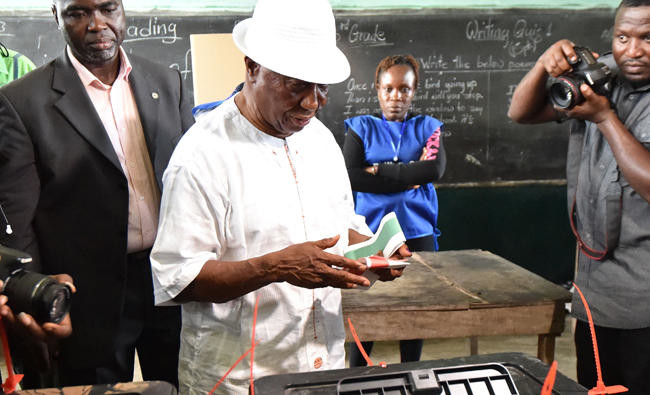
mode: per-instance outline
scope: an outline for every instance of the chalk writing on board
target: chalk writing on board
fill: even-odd
[[[507,87],[507,90],[505,94],[507,99],[507,103],[508,107],[509,107],[511,103],[512,97],[517,86],[517,84],[512,84]]]
[[[428,88],[423,89],[413,101],[414,110],[435,116],[448,125],[472,125],[478,118],[483,117],[486,93],[482,89],[478,80],[465,73],[454,75],[449,75],[436,79],[430,77],[426,78],[425,84]],[[449,129],[450,134],[453,129]]]
[[[507,63],[503,59],[495,57],[494,55],[490,55],[486,56],[477,55],[475,67],[478,69],[503,69]]]
[[[444,56],[444,55],[434,52],[425,58],[421,57],[419,59],[423,72],[431,72],[439,70],[445,70],[449,69],[449,62]]]
[[[482,167],[483,165],[480,160],[475,157],[475,156],[470,154],[466,154],[464,159],[465,161],[466,162],[470,164],[478,167]]]
[[[608,41],[612,39],[613,35],[613,26],[609,28],[602,31],[600,38],[604,41]]]
[[[535,64],[536,60],[509,60],[492,54],[488,55],[482,54],[478,54],[474,59],[467,55],[455,55],[447,57],[441,54],[434,53],[423,57],[417,57],[421,67],[422,72],[426,74],[436,74],[442,71],[465,70],[489,71],[510,70],[528,70]]]
[[[412,100],[412,112],[429,114],[439,119],[446,124],[445,132],[448,137],[453,133],[455,125],[472,125],[485,115],[486,99],[488,92],[487,86],[483,86],[474,73],[458,72],[435,76],[427,76],[420,82],[420,88]],[[376,92],[373,81],[363,81],[353,77],[347,81],[344,93],[343,117],[348,117],[375,113],[380,111]]]
[[[11,37],[15,35],[10,33],[7,30],[7,23],[4,21],[0,20],[0,36],[4,36]]]
[[[352,47],[359,46],[373,47],[382,46],[390,46],[394,44],[388,41],[384,30],[377,24],[369,28],[364,27],[349,19],[347,19],[338,23],[337,42],[344,38]]]
[[[514,58],[522,56],[528,56],[534,53],[538,50],[538,46],[545,38],[552,35],[553,23],[549,22],[546,24],[535,23],[531,24],[525,19],[517,19],[512,26],[501,26],[490,17],[484,20],[476,19],[472,19],[466,23],[465,35],[468,40],[482,42],[487,41],[500,42],[508,55]]]
[[[531,69],[535,64],[536,62],[535,60],[529,61],[514,61],[510,60],[512,61],[508,61],[508,67],[506,67],[510,70],[516,69],[527,70]]]
[[[191,53],[191,49],[188,49],[185,54],[184,58],[181,62],[173,63],[168,67],[178,70],[181,74],[185,81],[192,72]]]
[[[147,40],[159,40],[164,44],[174,44],[177,40],[181,40],[184,38],[177,35],[177,24],[173,22],[166,23],[158,21],[158,17],[149,17],[144,25],[128,25],[126,32],[127,37],[124,40],[125,43]]]

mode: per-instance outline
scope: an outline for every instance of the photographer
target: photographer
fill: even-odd
[[[612,55],[619,72],[613,74],[611,95],[598,95],[586,82],[578,88],[585,101],[570,109],[555,108],[549,100],[546,84],[549,79],[576,72],[578,58],[573,43],[567,40],[558,41],[547,50],[519,84],[513,96],[508,114],[511,119],[523,123],[538,123],[571,118],[567,171],[567,187],[570,218],[579,246],[576,282],[589,302],[594,319],[605,383],[624,385],[630,389],[630,394],[650,394],[650,299],[650,267],[648,263],[650,254],[650,92],[650,0],[623,0],[617,10],[613,32]],[[596,372],[586,313],[578,297],[574,294],[571,313],[578,319],[575,336],[577,358],[578,382],[589,388],[596,385]]]

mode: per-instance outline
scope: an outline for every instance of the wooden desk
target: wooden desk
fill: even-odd
[[[490,252],[479,250],[462,250],[458,251],[424,252],[415,253],[402,277],[392,282],[377,282],[368,290],[343,290],[343,313],[347,331],[347,341],[354,341],[346,325],[350,317],[360,339],[366,341],[468,337],[498,335],[538,335],[538,358],[549,365],[554,360],[555,337],[561,334],[564,328],[564,304],[572,298],[568,291]]]

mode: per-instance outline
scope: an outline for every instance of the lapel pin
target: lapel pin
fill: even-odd
[[[152,92],[151,95],[154,100],[158,99],[159,98],[159,94],[156,92]]]

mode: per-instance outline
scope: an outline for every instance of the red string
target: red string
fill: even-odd
[[[6,380],[2,385],[2,388],[4,392],[9,394],[14,392],[18,384],[24,376],[23,374],[16,374],[14,373],[12,361],[8,340],[3,321],[0,318],[0,336],[2,343],[3,352],[8,373],[8,376]]]
[[[541,391],[541,395],[552,395],[552,391],[555,383],[557,369],[558,363],[554,360],[548,372]]]
[[[586,311],[587,316],[590,329],[595,360],[597,375],[597,381],[598,385],[603,384],[602,374],[596,336],[595,329],[591,313],[586,299],[581,291],[577,285],[573,282],[573,286],[574,286],[578,292]]]
[[[251,352],[252,348],[249,348],[246,352],[242,354],[230,368],[222,377],[217,383],[211,390],[211,391],[207,394],[212,395],[214,392],[222,383],[234,368]]]
[[[601,394],[612,394],[629,391],[626,387],[620,385],[606,386],[603,381],[602,376],[599,354],[595,330],[591,312],[585,297],[577,285],[574,282],[573,285],[577,291],[585,308],[589,324],[593,347],[597,374],[597,382],[595,387],[588,391],[588,395]]]
[[[371,360],[365,351],[358,337],[355,329],[352,323],[350,318],[348,318],[348,322],[350,331],[359,350],[366,361],[368,367],[369,366],[374,366]]]
[[[258,294],[256,301],[254,310],[253,321],[252,332],[251,349],[250,372],[250,391],[251,395],[254,395],[255,391],[254,390],[254,377],[253,373],[254,361],[254,351],[256,342],[255,341],[255,334],[256,322],[258,310],[258,305],[260,296]]]
[[[220,386],[233,369],[250,353],[251,354],[250,371],[250,385],[251,395],[254,395],[253,369],[254,353],[254,348],[260,343],[255,341],[255,330],[258,308],[259,298],[258,294],[254,310],[253,322],[252,335],[252,344],[250,348],[238,358],[235,362],[230,368],[221,378],[215,385],[208,394],[212,395],[216,389]]]

